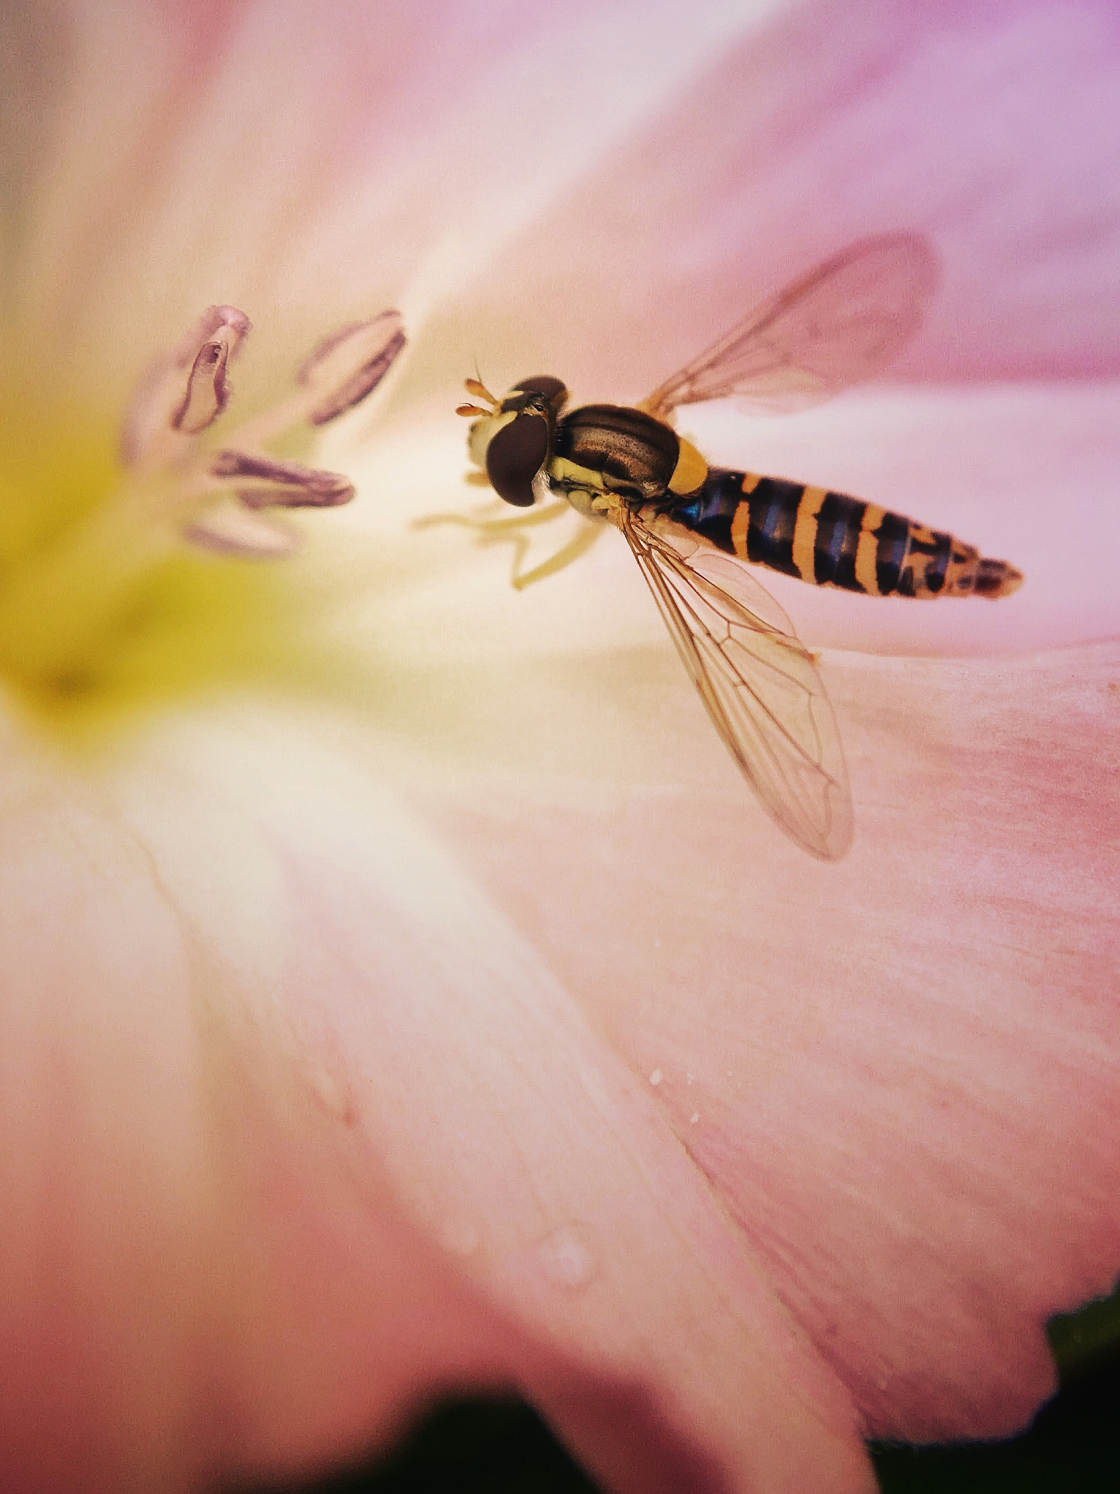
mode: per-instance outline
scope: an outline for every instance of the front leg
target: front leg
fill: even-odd
[[[510,580],[513,587],[519,590],[562,569],[588,550],[597,536],[599,524],[582,525],[577,533],[548,559],[527,571],[522,568],[531,541],[522,531],[551,521],[571,511],[571,504],[562,498],[554,502],[543,504],[511,514],[488,518],[457,513],[446,513],[427,515],[413,521],[413,528],[423,528],[439,524],[452,523],[473,530],[485,544],[505,539],[512,541],[513,551]]]
[[[521,563],[528,548],[528,539],[522,534],[515,535],[515,550],[511,575],[511,583],[515,589],[520,590],[535,582],[557,573],[588,551],[597,539],[601,530],[601,525],[588,523],[582,525],[568,542],[547,559],[528,571],[521,571]]]
[[[499,537],[506,533],[553,520],[563,514],[569,505],[559,499],[554,503],[544,504],[510,514],[506,513],[498,517],[485,517],[454,512],[424,515],[412,521],[412,528],[424,528],[442,524],[456,524],[476,531],[485,539],[491,536]]]

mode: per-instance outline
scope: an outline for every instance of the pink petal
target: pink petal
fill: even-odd
[[[5,1125],[9,1139],[3,1350],[8,1357],[5,1444],[24,1488],[46,1487],[66,1460],[81,1455],[89,1488],[164,1482],[189,1445],[200,1473],[295,1466],[381,1429],[424,1389],[463,1381],[515,1384],[554,1414],[589,1462],[621,1490],[669,1490],[673,1468],[691,1468],[697,1489],[872,1487],[848,1405],[771,1292],[644,1090],[603,1044],[534,954],[385,796],[292,733],[286,714],[283,737],[232,718],[222,747],[186,724],[101,784],[55,783],[47,814],[36,805],[4,819]],[[45,910],[66,938],[43,938]],[[253,756],[252,793],[246,798],[244,753]]]
[[[933,10],[887,1],[856,16],[836,0],[801,8],[584,6],[554,14],[481,0],[440,18],[438,42],[380,8],[349,7],[324,25],[296,4],[212,4],[139,14],[107,9],[25,7],[13,32],[15,104],[24,127],[13,144],[14,179],[25,198],[13,303],[44,338],[48,323],[81,348],[98,325],[97,290],[120,321],[122,289],[168,329],[184,324],[197,308],[200,282],[221,284],[259,320],[281,300],[291,315],[386,303],[411,278],[434,337],[426,369],[454,382],[450,369],[534,349],[588,391],[635,398],[741,309],[746,298],[846,241],[880,227],[920,227],[934,236],[947,268],[947,294],[924,343],[904,366],[926,377],[1115,376],[1115,244],[1120,222],[1114,132],[1106,129],[1120,58],[1108,0],[1092,0],[1070,15],[1039,0],[992,12]],[[592,108],[581,108],[583,80],[600,79],[603,59],[626,55]],[[532,150],[510,150],[510,118],[531,124]],[[217,204],[228,204],[230,232],[208,231]],[[1039,95],[1062,100],[1057,112],[1038,108]],[[435,283],[455,304],[432,305]]]
[[[730,323],[755,297],[848,241],[878,229],[915,228],[933,237],[945,265],[945,288],[927,334],[899,370],[922,378],[1116,377],[1120,336],[1116,270],[1120,203],[1115,107],[1120,45],[1109,0],[1092,0],[1072,13],[1037,0],[987,11],[885,2],[856,12],[840,0],[821,1],[750,20],[627,141],[619,140],[555,200],[549,212],[462,290],[479,326],[462,327],[460,307],[445,306],[437,331],[479,358],[484,373],[519,347],[530,355],[508,381],[547,358],[590,397],[638,398]]]
[[[160,749],[157,779],[133,770],[123,788],[126,820],[143,836],[188,925],[207,927],[222,986],[237,985],[250,1029],[279,1022],[297,1079],[354,1128],[382,1161],[406,1216],[445,1246],[489,1311],[512,1315],[525,1339],[547,1349],[514,1362],[513,1379],[574,1438],[578,1452],[620,1489],[670,1489],[664,1469],[686,1455],[701,1487],[862,1489],[872,1487],[848,1406],[772,1298],[754,1263],[654,1108],[644,1085],[619,1062],[528,945],[384,794],[288,730],[278,751],[263,731],[237,731],[240,753],[184,733]],[[237,859],[215,873],[215,844],[241,846]],[[243,751],[253,752],[253,795],[243,802]],[[253,926],[246,928],[245,887],[255,885]],[[647,1465],[639,1451],[652,1438],[659,1455]],[[743,1395],[752,1400],[752,1423],[742,1424]]]
[[[439,1380],[509,1381],[510,1346],[520,1337],[463,1289],[446,1263],[395,1207],[353,1119],[306,1089],[273,1023],[264,1029],[246,1009],[238,982],[158,886],[151,854],[107,814],[95,787],[40,778],[38,797],[4,811],[0,865],[4,1003],[0,1066],[5,1224],[0,1237],[0,1367],[5,1480],[20,1489],[62,1488],[81,1466],[83,1488],[173,1487],[241,1468],[288,1467],[336,1452],[389,1425]],[[8,752],[5,772],[10,791],[20,762]]]
[[[7,782],[4,1021],[0,1103],[9,1107],[4,1351],[27,1484],[81,1458],[94,1483],[162,1482],[190,1445],[204,1472],[304,1462],[382,1430],[428,1385],[478,1379],[527,1389],[614,1487],[868,1488],[856,1431],[1003,1432],[1022,1420],[1049,1383],[1041,1320],[1108,1284],[1117,1262],[1111,834],[1104,782],[1116,726],[1109,653],[963,664],[828,662],[856,778],[858,847],[843,868],[810,868],[757,817],[681,681],[624,552],[605,547],[539,598],[497,592],[494,566],[404,527],[409,514],[460,503],[461,435],[448,415],[463,373],[555,367],[587,398],[637,397],[761,291],[862,232],[905,225],[930,232],[947,266],[943,298],[899,379],[1046,379],[1048,388],[839,405],[764,441],[791,476],[817,476],[954,527],[1029,571],[1017,608],[905,616],[806,593],[793,610],[810,640],[963,651],[1096,636],[1117,618],[1097,497],[1115,470],[1117,161],[1106,119],[1117,81],[1116,31],[1104,0],[1067,13],[1036,1],[987,16],[892,4],[736,14],[725,6],[460,7],[434,37],[381,7],[349,7],[333,26],[292,5],[21,10],[13,44],[15,197],[9,359],[22,377],[112,395],[202,300],[232,297],[298,347],[307,329],[399,302],[426,335],[397,394],[392,468],[370,528],[392,534],[369,569],[384,656],[358,741],[317,718],[323,756],[297,746],[290,716],[253,732],[216,718],[92,786]],[[491,889],[488,901],[391,799],[344,769],[347,755],[405,785]],[[759,448],[746,422],[728,431],[727,461]],[[438,406],[437,468],[415,458]]]
[[[28,91],[13,174],[20,195],[20,257],[12,277],[13,303],[44,360],[67,353],[72,364],[99,367],[109,339],[182,326],[197,310],[200,285],[221,284],[224,296],[248,307],[260,334],[283,308],[286,340],[299,347],[308,326],[318,332],[349,310],[365,315],[395,301],[392,292],[413,281],[428,294],[452,240],[469,260],[474,248],[468,227],[489,217],[484,206],[496,180],[520,219],[554,187],[549,162],[568,163],[578,134],[581,160],[597,158],[603,143],[604,115],[582,119],[541,99],[541,82],[596,70],[605,53],[629,54],[609,93],[608,128],[620,132],[661,104],[665,91],[723,43],[739,22],[719,8],[687,19],[628,2],[611,13],[583,0],[562,14],[482,0],[456,7],[426,34],[413,15],[354,5],[332,13],[330,22],[287,0],[234,5],[213,2],[202,11],[171,4],[148,15],[79,5],[46,15],[30,5],[15,17],[13,44],[34,64],[16,75]],[[532,151],[508,151],[508,120],[518,116],[539,121]]]
[[[1120,1114],[1115,905],[1117,818],[1108,778],[1117,723],[1115,647],[987,663],[829,660],[827,670],[846,730],[856,794],[857,844],[841,866],[809,866],[748,801],[685,688],[649,668],[642,687],[656,739],[600,740],[586,761],[565,717],[523,715],[515,740],[490,743],[506,809],[484,779],[443,807],[439,823],[632,1064],[703,1175],[711,1180],[778,1289],[859,1404],[870,1433],[911,1438],[1005,1435],[1023,1425],[1054,1382],[1042,1328],[1048,1316],[1111,1288],[1120,1260]],[[534,832],[536,809],[515,773],[547,733],[572,782],[552,795],[547,839]],[[605,700],[609,672],[585,661],[563,686]]]

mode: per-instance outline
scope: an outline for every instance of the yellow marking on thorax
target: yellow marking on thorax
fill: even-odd
[[[549,476],[554,481],[603,492],[605,486],[602,471],[583,466],[565,457],[554,457],[549,464]]]
[[[693,493],[702,485],[708,474],[708,465],[705,459],[693,445],[683,437],[679,437],[679,453],[676,465],[667,485],[669,491],[679,495]]]
[[[886,511],[881,507],[867,503],[858,539],[854,567],[855,578],[867,595],[880,595],[876,565],[878,549],[878,538],[875,532],[880,526]]]
[[[762,475],[751,473],[745,473],[742,475],[741,490],[743,493],[748,495],[754,492],[762,480]]]
[[[812,582],[815,578],[814,554],[820,509],[828,491],[818,486],[806,485],[798,503],[792,547],[792,560],[802,580]]]

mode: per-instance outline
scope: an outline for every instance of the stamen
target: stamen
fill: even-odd
[[[393,311],[334,334],[305,361],[298,384],[290,374],[258,390],[244,421],[231,407],[231,364],[251,327],[242,311],[222,305],[209,308],[184,338],[151,363],[128,409],[117,463],[100,419],[100,398],[87,409],[60,403],[66,426],[57,436],[42,423],[36,388],[12,390],[10,432],[13,482],[0,482],[0,512],[0,688],[41,722],[99,743],[108,718],[134,719],[133,707],[230,671],[238,677],[269,665],[275,651],[255,631],[263,617],[271,637],[303,622],[302,601],[268,575],[268,568],[300,547],[303,529],[284,510],[333,508],[355,497],[349,477],[311,465],[317,426],[356,403],[377,386],[405,344],[400,317]],[[133,356],[134,348],[106,346],[101,356]],[[187,555],[188,544],[222,559]]]
[[[231,354],[235,352],[251,329],[251,323],[248,317],[236,307],[225,303],[207,308],[202,314],[196,326],[184,339],[172,355],[172,361],[180,368],[185,368],[193,362],[194,355],[201,343],[221,335],[229,344]]]
[[[299,534],[258,513],[271,508],[331,508],[350,502],[356,489],[346,476],[268,454],[270,444],[309,434],[307,426],[321,425],[366,397],[380,382],[406,343],[399,314],[392,311],[342,329],[320,343],[299,371],[297,387],[245,424],[223,431],[227,444],[217,452],[193,446],[194,438],[211,426],[229,402],[228,364],[251,327],[246,316],[231,305],[210,307],[175,351],[154,365],[130,412],[123,443],[138,496],[159,492],[161,471],[173,479],[167,491],[169,529],[207,549],[227,554],[277,556],[292,552]]]
[[[313,397],[305,416],[313,426],[325,424],[361,401],[377,387],[405,345],[402,319],[397,311],[387,311],[372,319],[345,327],[321,342],[299,370],[298,379]]]
[[[187,434],[197,434],[207,428],[228,403],[228,390],[225,376],[228,357],[228,345],[222,340],[216,339],[204,345],[196,356],[189,378],[185,397],[172,418],[173,427]]]
[[[191,332],[170,355],[158,359],[149,369],[135,393],[125,419],[120,449],[125,466],[135,467],[145,459],[157,455],[160,444],[171,431],[194,436],[213,422],[229,402],[230,389],[226,375],[229,362],[250,330],[250,320],[236,307],[221,305],[207,308]]]
[[[212,506],[204,516],[183,527],[184,537],[200,547],[217,553],[270,558],[291,553],[299,545],[299,536],[292,530],[273,519],[250,511],[233,501]]]
[[[248,479],[248,485],[239,482],[236,488],[237,498],[250,509],[273,507],[335,507],[349,502],[357,491],[345,476],[292,461],[285,461],[233,450],[223,450],[217,454],[209,468],[214,477]]]

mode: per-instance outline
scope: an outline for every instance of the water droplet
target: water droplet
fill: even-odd
[[[661,1068],[656,1068],[649,1074],[649,1083],[655,1087],[661,1084],[664,1076]]]
[[[593,1277],[596,1265],[595,1259],[576,1227],[566,1226],[558,1229],[548,1236],[538,1247],[538,1255],[545,1274],[550,1281],[569,1289],[577,1289],[586,1285]]]
[[[693,1112],[689,1119],[689,1124],[694,1125],[700,1121],[700,1112]]]

